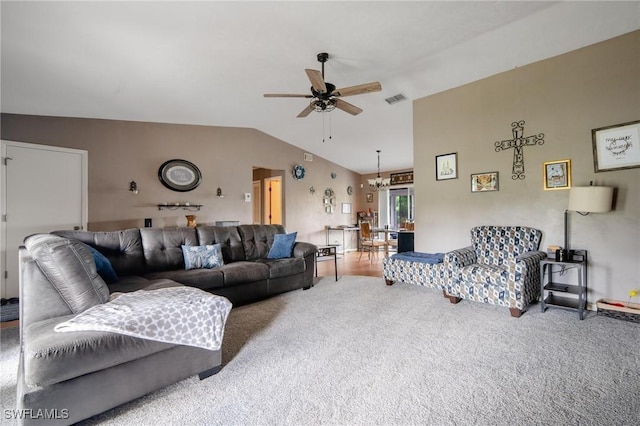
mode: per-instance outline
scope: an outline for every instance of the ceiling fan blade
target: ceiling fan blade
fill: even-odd
[[[333,92],[333,96],[342,96],[342,97],[355,95],[367,93],[377,92],[382,90],[381,84],[378,81],[369,83],[338,89]]]
[[[281,97],[300,98],[313,98],[313,96],[312,95],[300,94],[264,94],[264,97]]]
[[[314,109],[314,105],[310,103],[306,108],[297,115],[297,118],[302,118],[308,116]]]
[[[327,92],[327,89],[325,84],[324,79],[320,71],[315,70],[311,69],[304,69],[313,87],[318,93],[323,94]]]
[[[362,109],[340,99],[335,99],[336,103],[335,104],[336,108],[340,109],[352,115],[357,115],[363,111]]]

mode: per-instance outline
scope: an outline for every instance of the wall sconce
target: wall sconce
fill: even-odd
[[[222,191],[220,187],[218,187],[216,192],[216,196],[220,198],[222,198],[225,196],[222,193]]]
[[[129,185],[129,191],[135,193],[133,194],[138,194],[138,189],[137,184],[135,181],[131,181]]]

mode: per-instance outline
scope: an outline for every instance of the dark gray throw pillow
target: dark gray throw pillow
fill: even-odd
[[[74,314],[82,312],[95,305],[107,302],[109,297],[109,289],[97,272],[93,255],[83,243],[49,234],[37,234],[25,238],[25,245],[41,270]]]

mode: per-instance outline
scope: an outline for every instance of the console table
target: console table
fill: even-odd
[[[356,239],[359,240],[358,235],[359,237],[359,227],[342,226],[334,227],[330,226],[326,226],[326,244],[330,246],[330,234],[332,231],[341,232],[342,234],[342,253],[346,253],[346,249],[345,242],[346,244],[345,234],[348,232],[356,232]],[[356,251],[360,248],[356,246]]]

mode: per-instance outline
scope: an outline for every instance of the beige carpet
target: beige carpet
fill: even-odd
[[[85,424],[144,425],[186,424],[215,425],[285,424],[302,425],[328,424],[347,425],[392,424],[469,425],[640,425],[640,325],[590,314],[581,322],[574,313],[554,309],[543,314],[537,305],[517,320],[509,316],[508,309],[466,301],[452,306],[439,292],[403,283],[387,287],[381,278],[344,276],[338,282],[326,277],[310,290],[292,292],[258,303],[233,309],[229,318],[223,345],[223,371],[203,381],[193,377],[91,419]],[[13,408],[15,388],[16,338],[2,329],[2,409]]]

